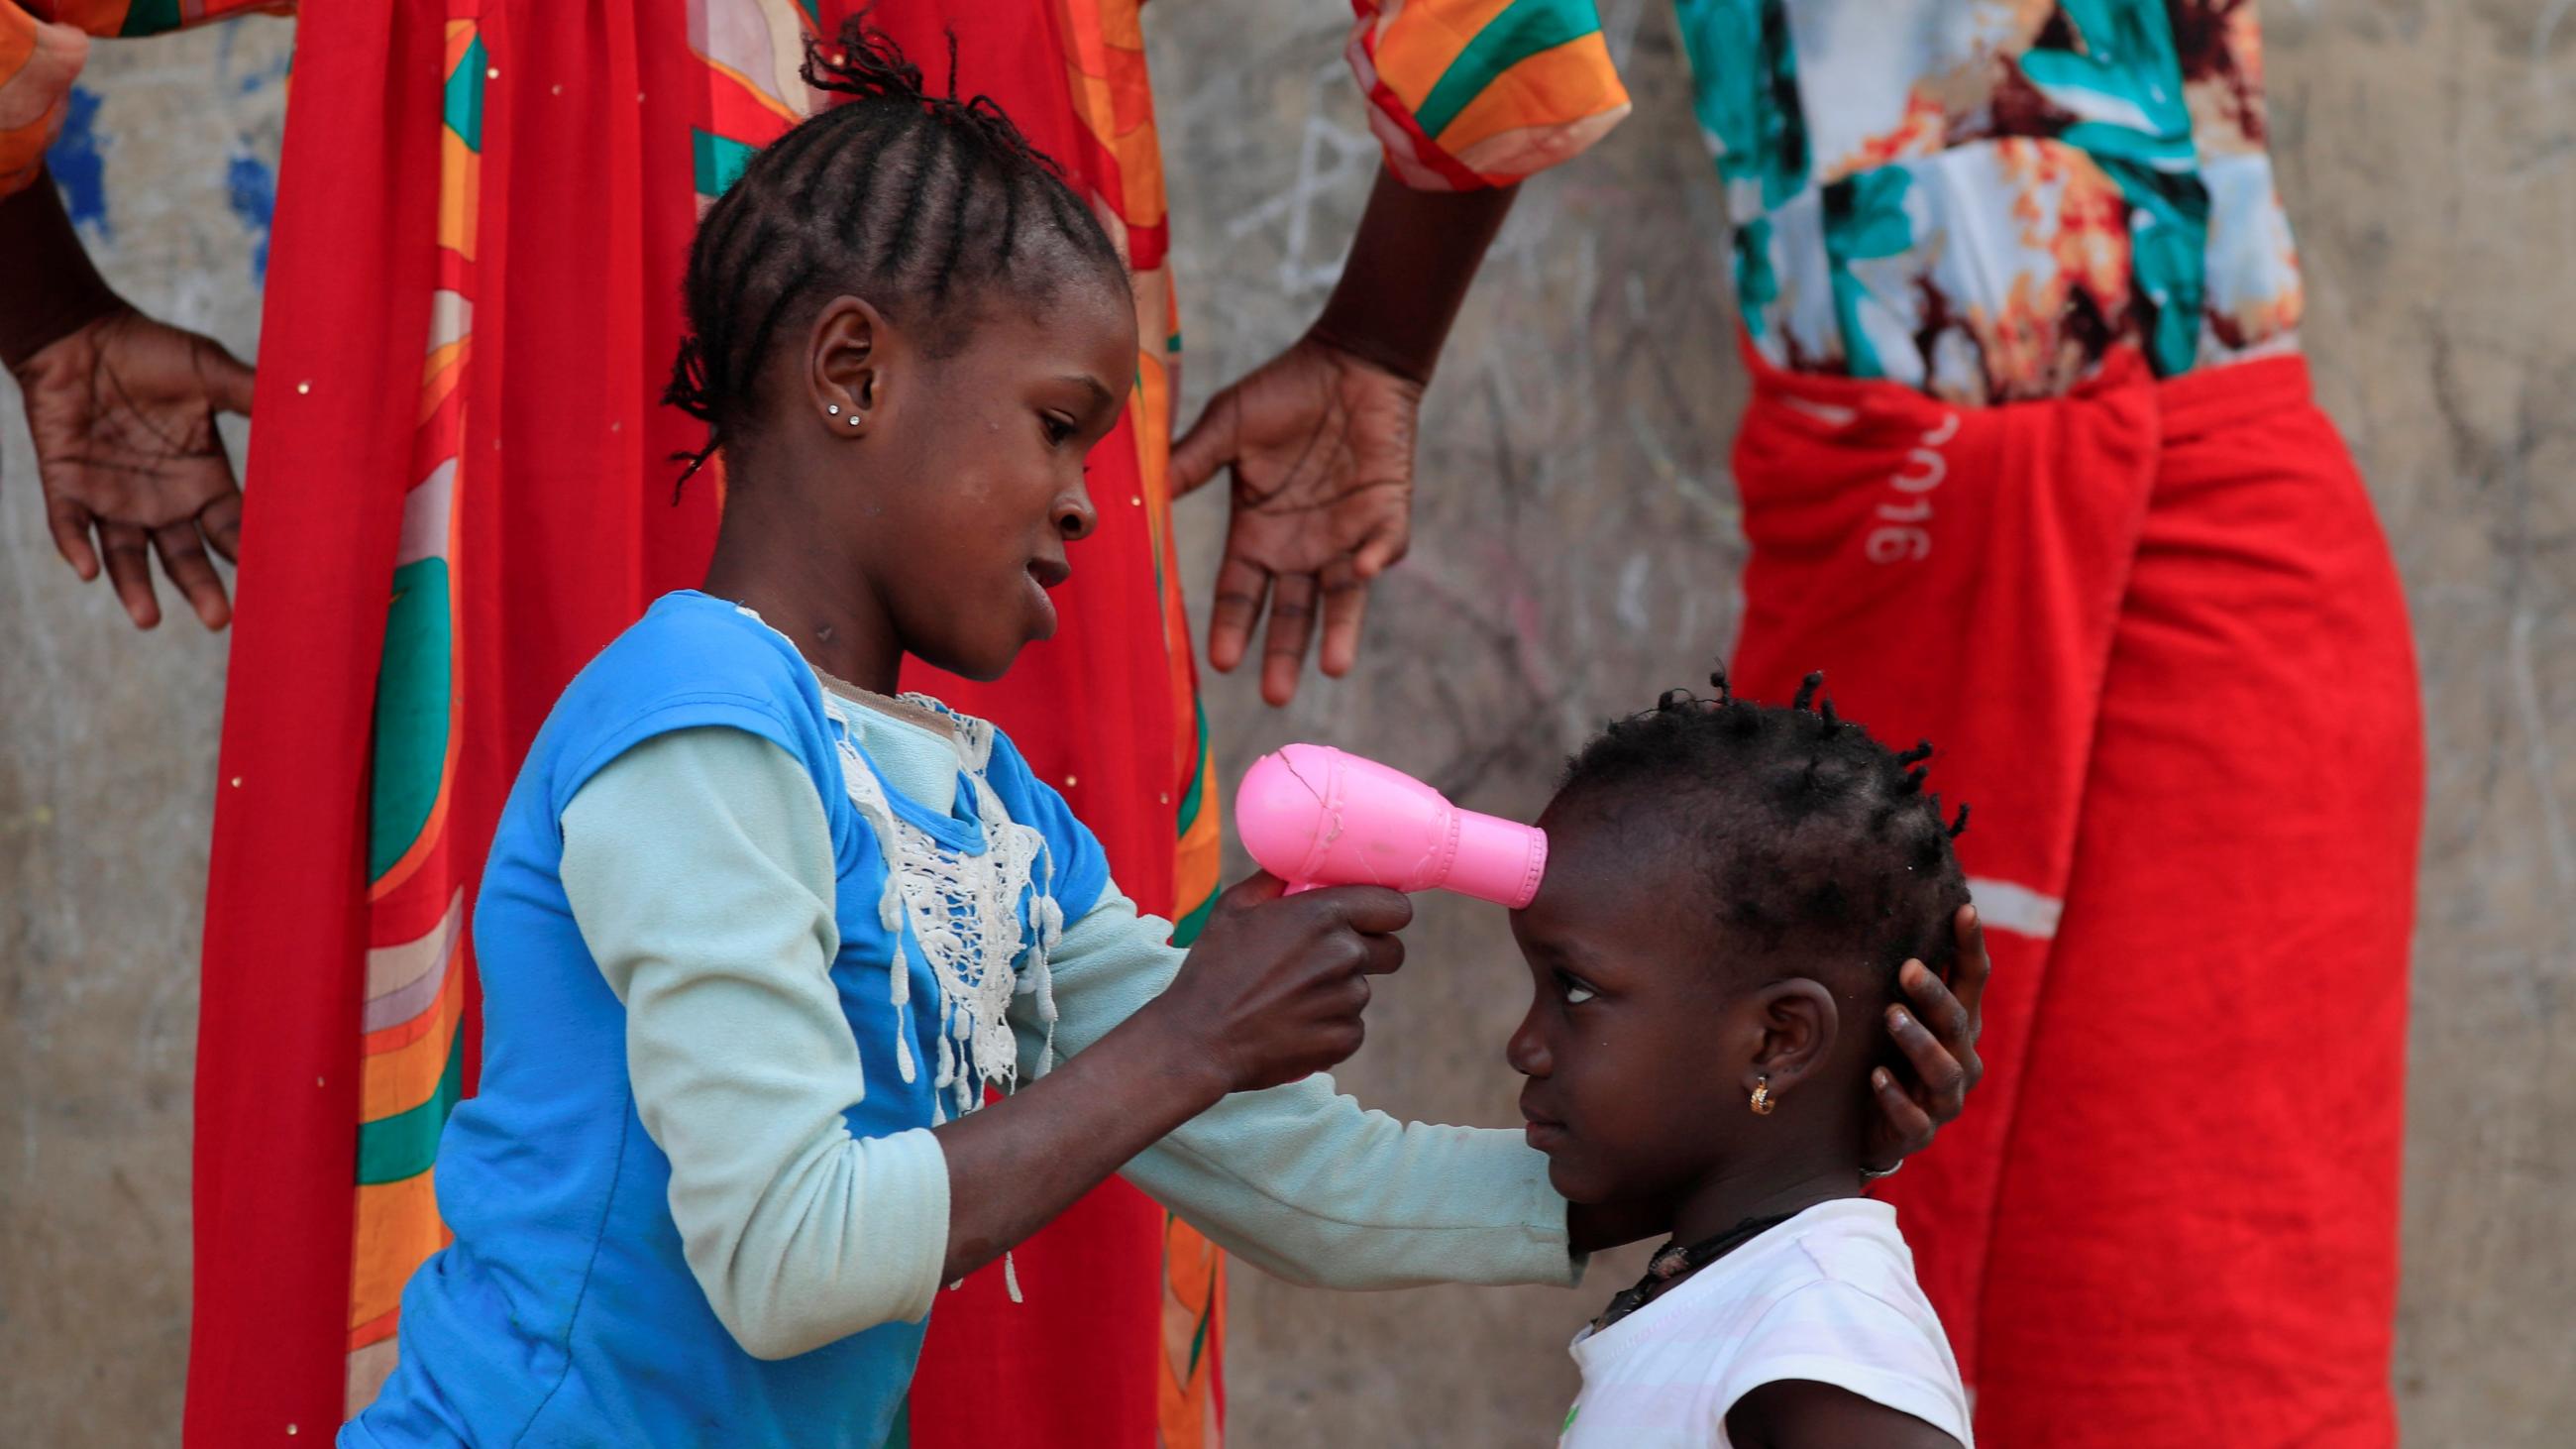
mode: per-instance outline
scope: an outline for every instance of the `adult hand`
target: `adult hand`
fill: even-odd
[[[1896,1170],[1903,1158],[1931,1144],[1939,1127],[1955,1119],[1984,1069],[1975,1047],[1981,1028],[1982,993],[1993,970],[1974,906],[1962,906],[1953,919],[1958,951],[1948,987],[1920,961],[1907,961],[1900,973],[1900,985],[1913,1006],[1890,1005],[1885,1018],[1909,1070],[1904,1080],[1882,1067],[1871,1078],[1881,1108],[1863,1155],[1864,1167],[1879,1175]]]
[[[105,569],[135,626],[149,629],[162,617],[151,574],[151,554],[208,629],[221,629],[230,619],[228,592],[206,553],[209,548],[231,561],[237,554],[242,496],[214,425],[217,412],[250,413],[254,371],[211,340],[120,307],[43,347],[17,366],[52,537],[64,560],[87,582]]]
[[[1174,493],[1187,494],[1230,467],[1233,510],[1210,623],[1208,655],[1212,668],[1228,673],[1240,663],[1266,608],[1269,622],[1262,672],[1262,695],[1274,707],[1293,699],[1321,614],[1323,674],[1340,678],[1353,666],[1370,582],[1408,548],[1421,385],[1311,334],[1216,396],[1172,452]]]

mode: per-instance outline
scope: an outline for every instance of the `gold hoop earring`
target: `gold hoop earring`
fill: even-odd
[[[1752,1112],[1757,1115],[1770,1115],[1776,1106],[1776,1100],[1772,1095],[1766,1077],[1759,1079],[1750,1096],[1749,1105]]]

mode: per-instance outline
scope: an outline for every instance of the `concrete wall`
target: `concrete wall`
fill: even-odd
[[[2568,955],[2576,945],[2576,617],[2570,395],[2576,395],[2576,268],[2576,26],[2561,0],[2278,0],[2266,5],[2277,156],[2309,269],[2311,345],[2325,401],[2351,435],[2405,572],[2425,662],[2431,769],[2412,1070],[2406,1279],[2397,1374],[2411,1445],[2512,1449],[2564,1440],[2576,1265],[2559,1200],[2576,1165]],[[1228,778],[1259,749],[1294,736],[1358,741],[1492,811],[1532,810],[1556,761],[1598,718],[1688,679],[1728,641],[1740,546],[1724,458],[1742,389],[1714,258],[1723,233],[1716,189],[1688,120],[1669,11],[1645,0],[1606,0],[1640,112],[1583,165],[1533,185],[1488,267],[1430,403],[1415,555],[1376,595],[1362,670],[1272,715],[1242,681],[1212,681],[1210,702]],[[185,1341],[187,1116],[197,931],[223,648],[183,618],[137,639],[102,587],[80,588],[50,555],[14,399],[0,410],[0,1084],[14,1110],[0,1170],[0,1411],[12,1442],[127,1445],[173,1438]],[[1291,339],[1320,302],[1375,163],[1338,65],[1341,6],[1161,0],[1152,9],[1194,400]],[[1600,1291],[1330,1296],[1244,1273],[1236,1277],[1231,1385],[1238,1445],[1545,1444],[1573,1384],[1560,1345]],[[225,36],[107,47],[93,73],[110,273],[143,305],[248,349],[255,339],[259,159],[273,156],[285,26],[260,21]],[[1498,1052],[1516,1011],[1509,940],[1493,913],[1427,900],[1408,972],[1381,994],[1370,1045],[1346,1076],[1368,1101],[1434,1119],[1510,1123],[1514,1088]],[[1203,604],[1222,510],[1186,506],[1189,583]]]
[[[175,1445],[187,1343],[190,1113],[197,1003],[196,969],[226,647],[164,593],[165,623],[139,637],[103,582],[83,587],[52,552],[15,385],[0,385],[0,771],[0,1101],[0,1420],[0,1440],[31,1445]],[[168,41],[104,45],[80,93],[61,158],[67,198],[111,282],[145,311],[210,334],[246,358],[255,346],[266,233],[266,181],[277,154],[290,23],[266,19]]]

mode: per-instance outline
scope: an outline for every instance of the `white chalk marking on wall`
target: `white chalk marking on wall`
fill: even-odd
[[[1967,883],[1981,924],[2046,941],[2056,935],[2064,902],[2012,882],[1983,878],[1970,878]]]

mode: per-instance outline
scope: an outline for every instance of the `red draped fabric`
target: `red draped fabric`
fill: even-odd
[[[1840,712],[1893,742],[1935,741],[1930,784],[1976,808],[1959,850],[1994,953],[1981,1088],[1941,1143],[1884,1184],[1976,1397],[1979,1440],[1996,1444],[2151,1449],[2226,1443],[2380,1449],[2396,1436],[2388,1373],[2395,1302],[2407,961],[2422,783],[2420,700],[2404,607],[2387,546],[2353,466],[2295,355],[2238,363],[2159,382],[2129,353],[2062,400],[1962,409],[1893,384],[1785,374],[1746,353],[1757,384],[1735,458],[1751,552],[1734,682],[1745,694],[1779,700],[1817,668]]]

